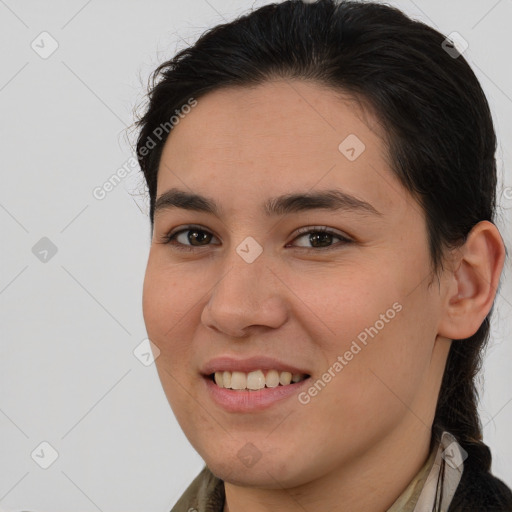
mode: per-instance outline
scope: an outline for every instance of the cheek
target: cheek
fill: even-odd
[[[188,357],[187,352],[191,344],[190,333],[186,331],[194,312],[193,309],[199,298],[197,290],[199,285],[187,280],[187,287],[180,280],[180,271],[176,268],[163,268],[150,258],[146,271],[143,287],[142,307],[144,320],[148,337],[159,349],[160,353],[155,362],[158,369],[164,369],[181,380],[185,369],[182,363]],[[170,379],[169,385],[172,389],[176,384],[172,378],[161,373],[160,377],[165,382]]]
[[[359,427],[357,418],[366,418],[378,420],[379,414],[385,413],[389,418],[405,408],[404,403],[411,403],[428,369],[435,333],[426,289],[420,286],[412,294],[404,276],[398,268],[394,273],[389,265],[385,275],[380,269],[367,267],[364,272],[349,272],[337,274],[335,280],[318,277],[314,279],[301,278],[297,294],[302,300],[303,318],[309,318],[301,324],[309,330],[309,334],[322,354],[316,367],[317,375],[328,384],[319,383],[311,399],[328,414],[336,411],[344,421],[354,422],[354,427]]]
[[[292,276],[288,275],[288,281],[296,284],[292,287],[294,295],[290,300],[296,306],[295,317],[301,319],[302,325],[310,331],[310,337],[318,347],[328,352],[335,350],[341,353],[350,346],[351,341],[359,336],[365,337],[365,329],[373,326],[386,311],[390,310],[388,317],[397,313],[392,308],[398,294],[394,292],[395,286],[391,276],[382,276],[368,265],[364,269],[358,270],[353,267],[341,265],[337,268],[331,268],[326,271]]]
[[[186,316],[204,293],[204,286],[201,282],[201,277],[188,271],[186,277],[179,265],[171,265],[162,263],[157,256],[150,256],[146,270],[143,287],[142,305],[144,318],[148,332],[151,331],[158,337],[169,335],[174,331],[180,328],[182,323],[186,321]]]
[[[187,329],[190,325],[193,305],[198,301],[193,292],[199,287],[187,279],[187,286],[183,286],[178,267],[171,268],[158,264],[155,258],[150,257],[144,278],[142,304],[144,321],[149,339],[159,348],[160,354],[155,360],[155,365],[165,394],[174,413],[185,432],[191,428],[187,426],[187,418],[192,417],[197,413],[197,404],[190,400],[190,396],[186,391],[186,383],[189,379],[192,340],[190,338],[192,331]]]
[[[338,360],[338,356],[342,356],[342,362],[334,369],[340,370],[321,394],[326,394],[317,402],[323,411],[318,417],[324,416],[335,411],[339,423],[343,423],[348,431],[356,437],[361,429],[373,424],[374,428],[368,429],[368,434],[379,436],[417,408],[415,402],[427,378],[434,338],[428,325],[423,326],[418,320],[416,305],[408,302],[402,298],[400,302],[401,311],[395,311],[385,300],[382,306],[359,311],[358,323],[364,316],[364,323],[358,325],[352,324],[351,329],[352,336],[344,337],[335,345],[331,345],[330,367]],[[423,412],[419,410],[415,414],[423,417]]]

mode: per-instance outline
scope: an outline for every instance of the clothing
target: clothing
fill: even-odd
[[[441,442],[435,446],[426,462],[408,486],[386,512],[447,512],[461,478],[464,468],[464,460],[467,454],[457,442],[454,436],[445,430],[441,437]],[[225,496],[223,481],[213,475],[206,465],[184,493],[170,512],[223,512]]]

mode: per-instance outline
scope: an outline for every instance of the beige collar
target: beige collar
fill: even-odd
[[[416,476],[387,512],[447,512],[461,478],[464,466],[463,462],[468,455],[457,442],[454,436],[445,431],[436,450],[433,450],[425,464]]]

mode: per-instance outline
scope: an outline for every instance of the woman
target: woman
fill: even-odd
[[[137,151],[149,191],[152,241],[143,290],[143,313],[149,337],[160,352],[156,364],[164,391],[182,429],[206,465],[172,510],[255,511],[279,510],[422,511],[512,510],[512,492],[491,473],[491,452],[483,442],[474,380],[489,333],[491,311],[505,257],[505,247],[494,221],[496,178],[496,139],[488,104],[476,77],[451,40],[393,8],[369,2],[290,1],[266,6],[210,31],[154,72],[146,113],[140,118]]]

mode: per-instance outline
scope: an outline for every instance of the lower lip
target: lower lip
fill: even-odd
[[[272,388],[264,388],[260,390],[251,391],[235,390],[220,387],[208,377],[204,377],[208,393],[214,402],[229,412],[252,412],[264,410],[276,403],[297,394],[301,388],[307,385],[310,378],[284,386],[279,386]]]

